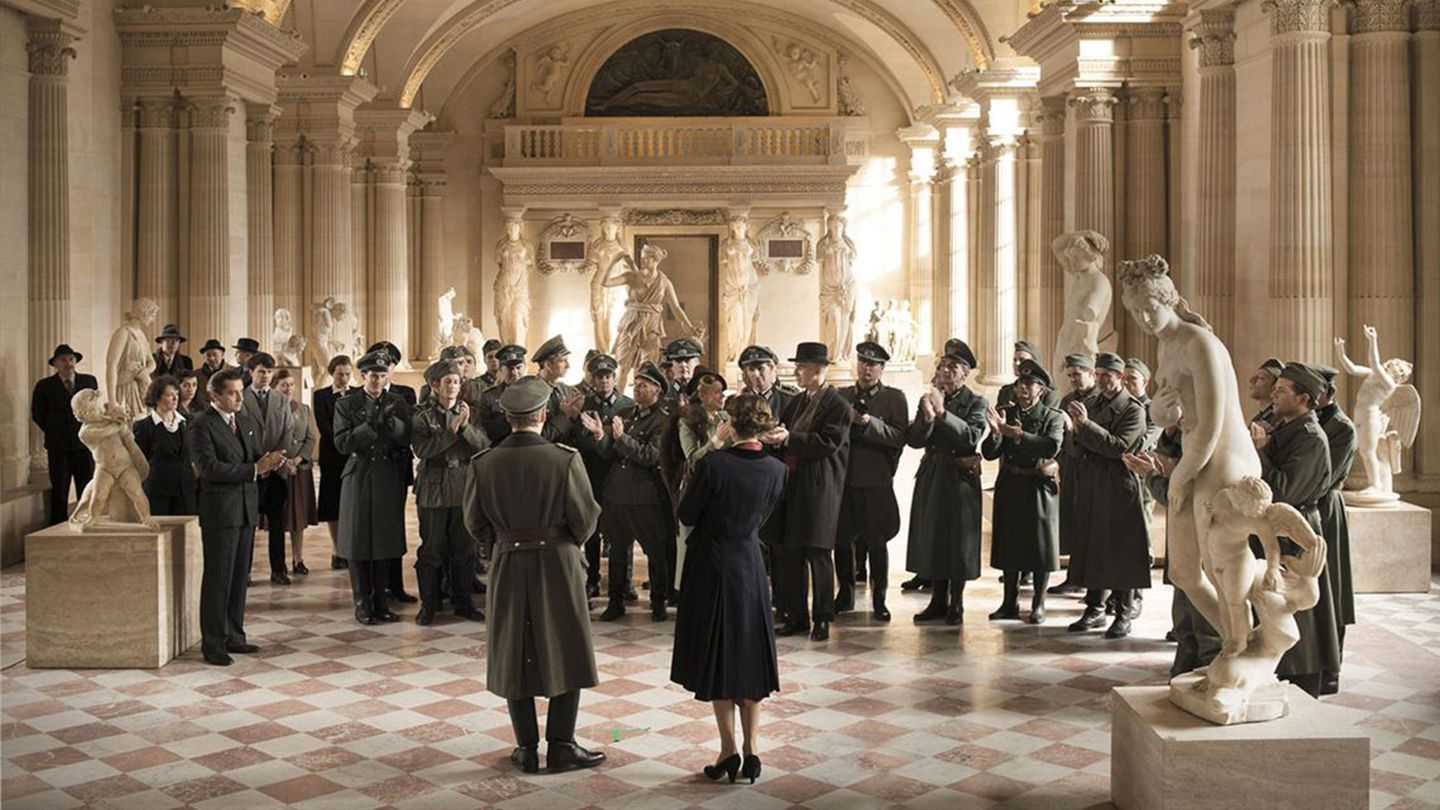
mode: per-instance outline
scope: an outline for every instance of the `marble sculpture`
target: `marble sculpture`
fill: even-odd
[[[735,215],[728,220],[729,234],[719,245],[720,270],[723,288],[723,317],[726,361],[736,362],[745,347],[756,342],[759,314],[759,277],[755,262],[758,246],[749,236],[747,215]]]
[[[144,398],[156,366],[148,330],[155,322],[159,308],[154,300],[140,297],[133,302],[120,327],[112,334],[107,352],[106,365],[106,385],[112,402],[132,420],[146,413]]]
[[[690,334],[703,341],[704,329],[693,324],[681,306],[671,280],[658,268],[669,253],[657,245],[647,243],[642,249],[638,265],[628,253],[618,254],[606,272],[605,286],[610,287],[627,286],[626,310],[619,324],[614,355],[620,366],[617,387],[623,391],[632,372],[647,360],[657,361],[665,338],[664,319],[666,311]]]
[[[103,402],[97,389],[84,389],[72,396],[71,407],[80,424],[79,439],[91,452],[95,462],[95,475],[82,492],[68,525],[76,531],[102,531],[139,525],[153,530],[160,527],[151,515],[148,498],[143,489],[143,482],[149,471],[148,461],[135,442],[131,425],[131,415],[114,402]],[[117,489],[139,520],[132,521],[111,502]]]
[[[508,344],[525,345],[530,309],[529,278],[534,266],[534,253],[523,238],[523,221],[518,217],[511,216],[505,223],[505,236],[497,243],[495,251],[498,270],[494,283],[495,302],[494,311],[499,331],[499,339]]]
[[[1113,291],[1111,283],[1104,271],[1104,257],[1109,247],[1107,238],[1095,231],[1081,230],[1060,235],[1052,243],[1050,248],[1068,276],[1063,318],[1058,332],[1050,366],[1052,370],[1064,369],[1064,357],[1076,353],[1095,355],[1099,350],[1099,331],[1111,307]]]
[[[827,344],[831,359],[836,362],[848,360],[854,343],[854,322],[856,303],[856,282],[854,266],[857,251],[854,243],[846,233],[846,219],[842,216],[833,213],[828,220],[828,231],[820,241],[818,247],[821,271],[820,303],[821,307],[821,340]]]
[[[1402,472],[1403,449],[1414,445],[1421,417],[1421,402],[1417,389],[1408,383],[1413,372],[1412,364],[1398,357],[1381,363],[1376,327],[1364,325],[1364,331],[1368,344],[1369,366],[1358,366],[1347,356],[1344,338],[1334,339],[1338,360],[1345,373],[1363,380],[1356,394],[1352,418],[1355,424],[1358,457],[1365,474],[1365,487],[1342,493],[1347,504],[1372,506],[1391,505],[1400,501],[1393,487],[1393,473]]]
[[[618,296],[616,290],[605,285],[606,271],[611,266],[618,255],[626,251],[620,237],[622,221],[618,216],[610,215],[602,219],[600,225],[601,235],[590,242],[587,249],[586,271],[591,273],[590,286],[590,309],[594,333],[594,347],[600,351],[609,353],[615,342],[615,312]]]

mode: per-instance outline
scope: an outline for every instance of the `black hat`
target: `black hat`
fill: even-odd
[[[482,354],[488,354],[501,348],[503,344],[501,341],[495,338],[492,338],[485,341],[482,346]]]
[[[831,362],[828,356],[828,348],[825,343],[813,342],[802,342],[797,344],[796,355],[788,360],[793,363],[814,363],[828,366]]]
[[[662,371],[652,362],[645,362],[636,372],[636,380],[644,379],[655,384],[663,391],[668,388],[669,383]]]
[[[858,344],[855,348],[856,353],[860,360],[865,362],[882,364],[887,363],[890,358],[889,353],[878,343],[869,341],[865,341]]]
[[[438,382],[446,376],[451,374],[460,375],[460,370],[458,364],[450,360],[441,360],[431,364],[424,372],[424,379],[427,384],[433,384]]]
[[[187,342],[187,338],[180,333],[177,324],[165,324],[160,334],[155,339],[157,343],[167,339],[176,339],[182,343]]]
[[[507,344],[500,347],[496,353],[497,361],[500,365],[508,367],[523,366],[525,361],[526,349],[522,346],[515,344]]]
[[[372,371],[388,371],[391,365],[389,354],[383,350],[371,350],[359,358],[355,365],[362,374]]]
[[[1064,361],[1066,368],[1070,368],[1091,369],[1095,368],[1095,358],[1089,354],[1083,353],[1073,353],[1066,356]]]
[[[553,357],[562,357],[571,353],[565,345],[563,335],[555,335],[542,343],[532,356],[532,363],[542,364]]]
[[[1150,368],[1141,359],[1132,357],[1125,360],[1125,365],[1126,369],[1133,369],[1140,373],[1147,380],[1151,378],[1152,374]]]
[[[722,391],[728,389],[728,383],[723,376],[716,372],[701,368],[696,371],[686,385],[685,390],[685,395],[692,399],[696,397],[698,390],[700,384],[708,380],[718,382]]]
[[[778,356],[769,347],[758,345],[752,345],[745,348],[741,353],[737,364],[742,368],[752,364],[767,362],[778,365]]]
[[[1289,380],[1311,396],[1313,405],[1313,400],[1328,389],[1328,384],[1324,376],[1316,366],[1306,363],[1293,362],[1285,365],[1281,373],[1280,378]]]
[[[232,348],[238,351],[243,351],[252,353],[256,353],[260,351],[260,345],[258,341],[252,338],[246,337],[241,337]]]
[[[1021,360],[1017,382],[1033,379],[1048,388],[1053,386],[1052,380],[1046,371],[1035,361],[1031,359]]]
[[[393,366],[398,365],[401,361],[403,356],[399,348],[393,343],[389,341],[377,341],[367,348],[367,353],[371,352],[382,351],[389,357],[389,365]]]
[[[1125,361],[1117,354],[1110,352],[1099,352],[1095,358],[1095,368],[1118,372],[1123,372],[1126,366]]]
[[[47,362],[53,366],[56,359],[64,355],[69,355],[74,357],[77,364],[83,359],[83,355],[75,350],[68,344],[61,344],[58,345],[52,353],[52,357]]]
[[[590,374],[595,375],[614,374],[618,367],[618,363],[615,358],[607,354],[601,353],[597,353],[586,361],[586,369]]]
[[[500,397],[500,405],[506,414],[512,416],[524,416],[537,412],[548,404],[553,387],[537,376],[527,376],[507,386]]]
[[[672,360],[692,359],[702,356],[703,352],[701,345],[692,338],[687,337],[674,340],[667,344],[663,353],[665,359]]]
[[[1034,344],[1027,340],[1022,339],[1015,342],[1013,349],[1016,352],[1026,352],[1033,358],[1041,357],[1039,351]]]
[[[1286,365],[1286,364],[1277,357],[1271,357],[1268,358],[1260,364],[1259,368],[1269,373],[1274,377],[1278,379],[1281,375]]]
[[[213,350],[225,351],[226,347],[217,339],[211,338],[200,348],[201,354]]]
[[[958,338],[952,338],[947,340],[944,346],[943,356],[953,359],[964,364],[970,369],[977,368],[978,362],[972,350],[964,341]]]

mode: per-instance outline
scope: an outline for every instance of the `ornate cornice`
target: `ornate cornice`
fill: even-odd
[[[1331,7],[1336,4],[1336,0],[1263,0],[1261,7],[1270,16],[1272,36],[1293,33],[1319,33],[1328,34],[1330,30],[1329,12]]]
[[[1105,88],[1082,89],[1069,99],[1069,105],[1075,109],[1079,123],[1112,124],[1114,119],[1114,107],[1119,101],[1111,90]]]
[[[1067,98],[1062,95],[1042,97],[1032,114],[1032,121],[1038,125],[1042,138],[1046,140],[1063,137],[1066,115]]]
[[[696,209],[671,208],[673,209],[627,209],[624,213],[624,224],[635,226],[682,226],[725,225],[728,220],[727,211],[718,208]]]
[[[785,205],[844,205],[847,181],[858,167],[833,165],[790,167],[739,165],[664,167],[626,165],[593,167],[496,167],[488,170],[503,183],[505,205],[533,205],[544,203],[572,205],[579,201],[601,198],[611,203],[634,203],[688,208],[698,202],[705,206],[766,204]]]
[[[34,76],[64,77],[68,71],[69,60],[75,58],[77,54],[72,45],[76,38],[59,20],[37,20],[32,18],[28,25],[28,39],[26,47],[28,55],[28,70]]]
[[[273,62],[273,67],[296,61],[309,48],[298,33],[282,30],[259,15],[244,9],[225,6],[210,6],[199,8],[141,6],[114,10],[115,24],[123,45],[146,46],[152,45],[188,47],[222,45],[228,42],[248,42],[247,54],[267,62]]]
[[[1351,7],[1351,34],[1359,34],[1383,32],[1409,32],[1409,0],[1350,0],[1346,3]]]
[[[1190,47],[1198,52],[1200,69],[1235,65],[1234,44],[1236,36],[1234,30],[1234,7],[1217,8],[1200,10],[1200,20],[1192,29],[1192,37],[1189,42]]]
[[[141,98],[136,102],[137,116],[137,127],[142,130],[151,129],[172,129],[175,125],[176,103],[174,97],[162,97],[160,98]]]
[[[278,106],[269,104],[248,102],[244,105],[246,109],[247,141],[268,143],[273,140],[275,123],[280,111]]]

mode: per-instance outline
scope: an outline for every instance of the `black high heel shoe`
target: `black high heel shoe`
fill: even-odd
[[[746,755],[740,772],[740,776],[749,779],[750,784],[754,784],[761,774],[762,768],[762,764],[760,758],[755,755]]]
[[[734,783],[741,766],[741,754],[735,753],[714,765],[708,765],[703,768],[704,775],[713,781],[717,781],[723,776],[728,776],[730,783]]]

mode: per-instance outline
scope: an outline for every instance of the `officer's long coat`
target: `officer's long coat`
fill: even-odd
[[[411,409],[399,393],[384,390],[378,398],[372,397],[362,389],[356,389],[336,403],[334,421],[335,447],[348,457],[341,478],[339,554],[346,559],[365,560],[384,560],[402,557],[406,549],[405,517],[406,481],[401,469],[408,468]]]
[[[1087,402],[1088,421],[1074,430],[1071,439],[1082,455],[1069,483],[1074,485],[1075,522],[1066,525],[1074,531],[1071,548],[1070,577],[1077,584],[1096,589],[1134,589],[1150,587],[1149,519],[1143,502],[1142,485],[1137,475],[1129,471],[1120,459],[1121,455],[1138,451],[1145,439],[1147,424],[1145,409],[1124,390],[1108,398],[1098,394]]]
[[[1343,625],[1355,624],[1355,609],[1347,513],[1341,491],[1353,465],[1357,450],[1357,440],[1354,424],[1335,402],[1316,411],[1319,423],[1327,437],[1330,455],[1331,473],[1327,487],[1328,492],[1320,501],[1318,507],[1323,536],[1327,544],[1327,566],[1336,607],[1336,615],[1341,621],[1340,636],[1343,642],[1344,633]]]
[[[1059,569],[1059,502],[1056,478],[1046,472],[1060,452],[1064,431],[1064,419],[1058,410],[1037,401],[1028,411],[1019,411],[1012,419],[1023,431],[1020,437],[1011,439],[994,433],[987,436],[981,448],[985,459],[1001,459],[1001,464],[994,491],[990,566],[1007,571],[1054,571]]]
[[[918,413],[908,428],[907,446],[925,450],[917,474],[912,500],[906,561],[908,570],[931,580],[977,579],[981,572],[982,501],[978,463],[980,445],[986,430],[986,398],[962,386],[944,401],[944,412],[927,425]],[[972,464],[961,459],[974,459]]]

